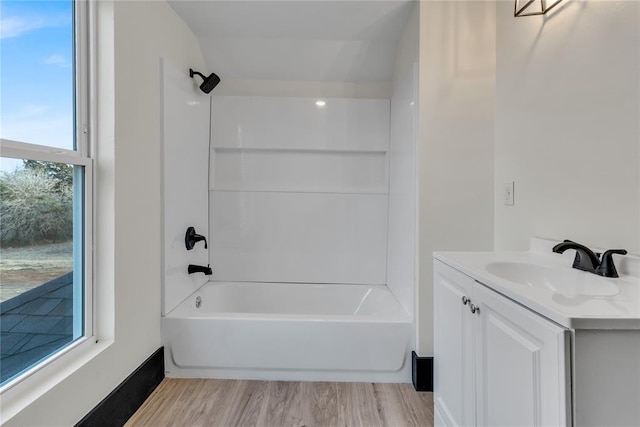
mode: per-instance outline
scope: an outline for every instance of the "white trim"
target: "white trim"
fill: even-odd
[[[30,370],[3,386],[0,392],[2,402],[0,414],[0,425],[2,425],[69,376],[112,345],[114,341],[98,341],[92,338],[84,338],[55,353],[49,358],[37,365],[33,366]]]
[[[0,395],[1,393],[4,401],[8,391],[22,383],[27,382],[31,375],[46,367],[48,365],[63,357],[77,348],[81,346],[91,338],[81,337],[75,341],[71,342],[54,353],[48,358],[42,360],[30,367],[22,374],[12,379],[1,387],[0,388]]]
[[[90,44],[90,34],[89,30],[90,20],[89,7],[86,1],[73,1],[75,17],[74,34],[75,75],[76,79],[75,92],[75,119],[76,151],[83,157],[90,157],[89,145],[90,115],[90,100],[89,91],[90,87],[89,83],[92,79],[89,78],[91,69],[89,48]]]
[[[0,156],[11,158],[61,163],[84,167],[84,177],[80,194],[83,198],[82,214],[83,228],[83,255],[84,331],[81,336],[62,349],[52,353],[44,360],[30,367],[24,372],[1,387],[0,396],[2,403],[0,414],[0,424],[11,418],[29,404],[52,388],[72,372],[78,369],[109,346],[114,341],[108,340],[100,343],[95,339],[94,312],[96,305],[94,299],[95,289],[93,247],[95,235],[94,226],[94,181],[93,160],[89,156],[93,151],[93,138],[85,129],[89,130],[89,119],[94,117],[88,105],[96,100],[92,93],[95,87],[94,79],[89,77],[89,72],[95,73],[95,56],[89,54],[89,45],[94,42],[89,30],[96,20],[94,8],[85,0],[74,0],[74,26],[76,94],[75,112],[76,118],[76,150],[72,150],[4,139],[0,139]],[[74,289],[74,301],[77,294]],[[79,194],[74,191],[74,197]]]
[[[90,163],[90,159],[86,157],[81,157],[79,153],[75,151],[26,143],[4,139],[0,139],[0,152],[2,157],[62,163],[86,166]]]
[[[84,136],[86,142],[85,149],[87,156],[95,158],[96,154],[97,134],[97,122],[98,65],[98,42],[97,38],[98,7],[91,6],[85,3],[86,29],[86,61],[84,61],[88,68],[84,74],[91,77],[85,83],[86,94],[85,98],[87,118],[86,116],[87,131]],[[93,196],[97,193],[97,184],[92,166],[87,179],[89,184],[85,186],[85,195],[92,203],[85,205],[85,221],[91,221],[90,233],[85,230],[85,260],[90,259],[92,264],[85,266],[85,279],[91,282],[91,286],[85,286],[85,335],[90,328],[92,336],[97,337],[96,313],[99,307],[95,299],[97,278],[95,274],[94,262],[95,244],[97,231],[94,226],[97,222],[95,214],[98,209],[94,209],[97,203],[97,198]],[[92,36],[91,29],[96,36]]]
[[[94,289],[96,281],[94,274],[94,241],[95,237],[94,222],[94,208],[95,201],[93,197],[94,185],[93,160],[89,158],[90,164],[85,167],[84,174],[84,243],[83,247],[84,253],[84,337],[95,337],[94,311],[96,310],[96,304],[94,300]]]
[[[29,375],[20,376],[0,389],[0,426],[22,413],[31,411],[30,405],[52,393],[59,387],[64,387],[65,381],[70,381],[84,369],[93,370],[94,359],[108,357],[108,352],[113,350],[115,324],[114,317],[114,217],[113,181],[114,107],[113,95],[115,87],[113,63],[114,53],[114,2],[96,2],[88,0],[74,0],[86,4],[89,34],[89,76],[87,90],[89,133],[84,135],[87,148],[84,153],[47,147],[28,145],[19,145],[14,141],[0,141],[0,149],[9,147],[9,153],[14,155],[25,154],[24,147],[34,148],[52,161],[58,161],[85,166],[86,181],[85,190],[85,219],[87,226],[85,236],[93,239],[93,245],[85,245],[86,260],[94,260],[93,250],[101,250],[100,270],[97,265],[85,266],[87,278],[93,287],[87,287],[87,302],[92,310],[92,317],[88,317],[85,333],[92,331],[93,337],[79,339],[29,371]],[[100,137],[101,170],[93,167],[94,161],[88,157],[98,157],[98,147],[96,143]],[[100,205],[100,222],[95,218]],[[98,246],[97,232],[102,233]],[[0,154],[7,156],[4,149]],[[101,95],[99,104],[97,95]]]
[[[87,133],[85,133],[85,138],[87,142],[86,153],[87,157],[95,157],[96,153],[96,149],[95,145],[97,140],[97,100],[98,86],[97,82],[98,64],[98,48],[97,37],[91,37],[91,29],[97,30],[97,7],[86,7],[87,25],[86,31],[87,37],[87,48],[86,63],[88,67],[84,75],[91,76],[85,84],[87,94],[85,101],[87,102],[86,111],[88,115],[86,118],[87,126]]]

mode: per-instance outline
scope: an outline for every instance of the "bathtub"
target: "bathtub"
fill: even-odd
[[[386,286],[352,285],[282,284],[277,283],[209,282],[184,301],[162,319],[166,377],[228,378],[270,380],[394,382],[411,382],[410,352],[413,346],[413,321]]]

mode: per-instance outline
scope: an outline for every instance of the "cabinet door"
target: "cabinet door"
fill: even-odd
[[[436,419],[436,426],[466,426],[475,424],[475,412],[472,347],[473,347],[472,323],[475,319],[470,313],[467,305],[463,305],[462,300],[463,296],[469,298],[475,281],[438,261],[435,261],[434,270],[434,398],[436,411],[439,415]]]
[[[476,388],[477,426],[561,426],[570,424],[567,400],[569,393],[567,376],[570,372],[566,366],[568,354],[568,331],[476,282],[474,290],[474,304],[481,308],[476,314]]]

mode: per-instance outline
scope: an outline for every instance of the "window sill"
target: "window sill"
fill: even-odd
[[[95,338],[85,338],[72,345],[57,356],[50,359],[35,367],[29,372],[3,386],[0,390],[0,399],[2,403],[0,410],[0,425],[4,424],[35,401],[88,363],[113,344],[114,340],[95,341]]]

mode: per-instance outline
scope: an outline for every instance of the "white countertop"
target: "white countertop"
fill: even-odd
[[[633,256],[620,257],[616,263],[620,277],[607,279],[620,290],[616,295],[603,296],[565,295],[561,293],[513,282],[494,275],[487,271],[485,266],[493,262],[511,262],[533,264],[556,268],[571,268],[574,251],[570,250],[561,255],[553,253],[550,249],[555,242],[547,240],[533,238],[532,249],[527,252],[435,252],[434,257],[509,298],[563,326],[572,329],[640,329],[640,276],[637,272],[640,268],[640,258]],[[574,270],[579,274],[592,275],[591,273]]]

